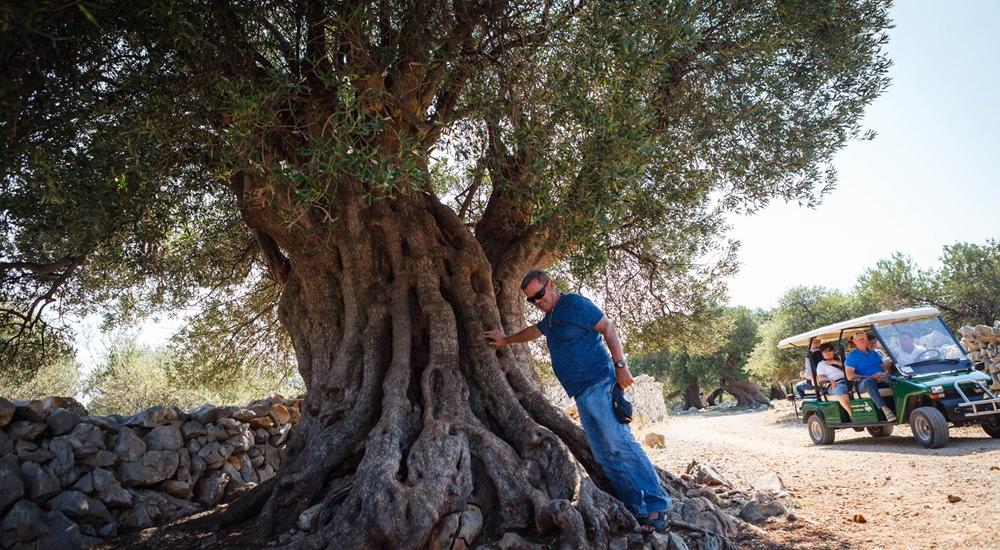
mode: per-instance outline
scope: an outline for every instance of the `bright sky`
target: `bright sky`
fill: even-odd
[[[889,32],[888,54],[893,61],[891,87],[868,109],[862,125],[879,133],[873,141],[854,142],[837,155],[838,185],[815,210],[784,203],[774,204],[752,217],[731,218],[732,236],[741,241],[741,271],[730,283],[731,304],[771,308],[788,287],[814,285],[849,290],[860,274],[878,260],[899,251],[909,255],[923,268],[938,267],[943,246],[959,242],[984,243],[986,239],[1000,237],[1000,186],[996,185],[1000,144],[1000,108],[995,97],[1000,84],[996,68],[1000,57],[1000,2],[989,0],[938,2],[927,0],[898,0],[892,9],[895,28]],[[857,235],[865,236],[862,246],[854,244]]]

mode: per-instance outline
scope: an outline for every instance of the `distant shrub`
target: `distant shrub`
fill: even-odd
[[[303,388],[297,374],[283,378],[254,376],[235,376],[220,384],[205,385],[193,383],[175,374],[185,371],[185,365],[167,348],[150,348],[138,345],[133,339],[123,338],[113,343],[106,359],[84,382],[84,393],[91,414],[131,414],[155,405],[176,406],[186,410],[208,402],[217,405],[243,404],[275,392],[292,395],[302,392]]]
[[[25,372],[21,374],[5,373],[0,377],[0,395],[11,400],[24,400],[35,399],[49,395],[70,396],[76,396],[81,389],[80,366],[70,357],[64,357],[58,360],[46,363],[33,372]]]

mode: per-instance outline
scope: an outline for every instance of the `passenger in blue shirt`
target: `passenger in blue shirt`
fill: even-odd
[[[896,421],[896,416],[879,393],[879,382],[885,382],[889,380],[888,369],[890,365],[874,348],[866,333],[860,332],[851,337],[856,349],[848,354],[844,362],[848,380],[860,380],[858,387],[860,391],[868,394],[876,405],[884,412],[887,421]]]
[[[546,314],[541,321],[510,336],[499,330],[487,330],[484,335],[496,349],[509,344],[527,342],[545,336],[556,376],[568,394],[575,399],[582,423],[595,458],[601,465],[617,496],[637,518],[644,533],[665,532],[668,526],[667,517],[673,504],[661,485],[658,475],[645,453],[635,440],[627,424],[620,423],[614,415],[611,400],[611,387],[616,383],[624,389],[633,383],[617,331],[601,310],[588,299],[578,294],[560,294],[548,274],[539,270],[531,270],[522,279],[521,288],[529,302]]]

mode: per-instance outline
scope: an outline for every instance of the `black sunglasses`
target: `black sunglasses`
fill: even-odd
[[[527,297],[527,302],[534,304],[538,300],[544,297],[548,285],[548,281],[547,281],[538,292],[531,296]]]

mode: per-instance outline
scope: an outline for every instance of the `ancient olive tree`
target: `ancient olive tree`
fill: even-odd
[[[837,2],[469,0],[439,1],[204,0],[143,2],[96,0],[87,3],[11,2],[2,9],[0,154],[3,170],[0,302],[24,306],[6,309],[4,322],[18,328],[56,321],[44,306],[111,311],[120,316],[189,303],[208,289],[274,287],[277,317],[289,338],[308,391],[283,472],[231,507],[227,520],[250,518],[268,534],[288,528],[306,507],[323,505],[312,544],[344,547],[420,547],[472,504],[483,510],[486,536],[513,529],[546,534],[572,547],[606,546],[612,532],[632,523],[621,504],[601,490],[603,479],[579,427],[544,401],[524,350],[491,351],[480,338],[483,329],[522,327],[525,312],[517,280],[528,267],[557,267],[580,281],[599,284],[632,313],[682,311],[733,261],[721,216],[725,211],[751,211],[775,197],[812,204],[832,182],[831,155],[859,133],[861,112],[886,86],[887,0],[846,0]]]

